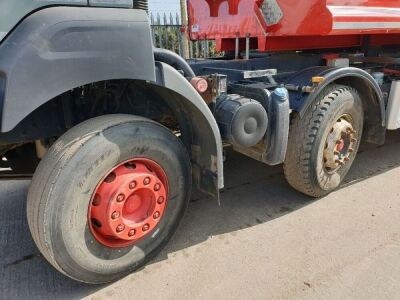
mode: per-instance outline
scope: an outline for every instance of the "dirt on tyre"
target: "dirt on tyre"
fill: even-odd
[[[92,119],[77,126],[70,130],[55,143],[41,162],[34,176],[29,190],[27,206],[28,222],[34,241],[46,259],[57,269],[66,275],[78,281],[95,284],[112,282],[134,271],[142,266],[159,252],[175,232],[188,204],[191,190],[191,166],[187,150],[181,142],[171,131],[159,124],[143,118],[125,115],[110,115]]]
[[[292,120],[289,138],[289,143],[284,166],[285,177],[290,185],[297,190],[312,197],[321,197],[333,191],[340,186],[351,167],[358,151],[363,130],[364,116],[362,101],[357,90],[351,87],[340,85],[331,85],[311,104],[303,116],[296,114]]]

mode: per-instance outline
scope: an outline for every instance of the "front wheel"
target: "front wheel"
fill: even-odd
[[[182,218],[190,196],[191,182],[191,168],[187,151],[179,139],[164,126],[143,118],[124,115],[111,115],[93,119],[79,125],[68,132],[57,141],[40,164],[34,176],[28,195],[28,222],[34,239],[40,251],[55,268],[73,279],[84,282],[99,284],[113,281],[139,268],[160,251],[175,231],[179,222]]]
[[[359,147],[363,129],[364,113],[361,99],[357,91],[351,87],[339,85],[331,85],[314,101],[302,117],[297,114],[292,121],[290,132],[288,149],[284,165],[285,176],[290,185],[297,190],[312,197],[321,197],[335,190],[342,182],[353,163]]]

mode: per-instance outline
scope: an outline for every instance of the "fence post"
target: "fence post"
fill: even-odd
[[[182,43],[183,57],[186,59],[190,58],[189,57],[188,37],[188,31],[187,33],[188,28],[188,24],[187,7],[187,0],[180,0],[181,8],[181,16],[182,36]]]

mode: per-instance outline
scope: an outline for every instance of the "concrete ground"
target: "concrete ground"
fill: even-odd
[[[229,156],[226,165],[226,188],[222,195],[220,208],[212,199],[193,199],[188,212],[178,232],[163,252],[145,268],[112,285],[104,286],[88,286],[71,281],[53,270],[39,254],[30,237],[25,216],[24,204],[29,182],[25,181],[0,182],[0,299],[52,298],[71,299],[86,297],[94,299],[292,299],[400,299],[400,293],[400,168],[400,133],[393,133],[384,147],[364,149],[360,153],[352,171],[341,189],[322,199],[315,201],[292,190],[285,182],[281,166],[271,168],[236,154]]]

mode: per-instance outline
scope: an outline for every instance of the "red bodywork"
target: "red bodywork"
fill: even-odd
[[[236,37],[240,37],[240,50],[245,49],[245,37],[250,36],[250,48],[262,51],[277,51],[325,48],[358,47],[368,38],[369,45],[400,44],[400,1],[385,0],[237,0],[188,0],[190,35],[192,40],[215,39],[217,43],[217,49],[221,51],[234,51]]]

